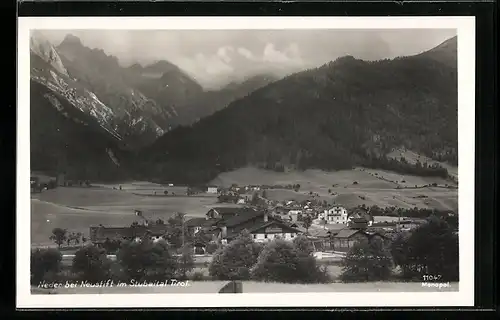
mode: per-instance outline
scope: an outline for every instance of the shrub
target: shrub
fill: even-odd
[[[248,232],[244,231],[239,237],[232,241],[226,246],[217,250],[209,266],[209,274],[219,280],[246,280],[250,278],[250,270],[257,261],[260,246],[255,243]]]
[[[193,252],[193,248],[190,244],[186,244],[181,250],[181,254],[178,259],[177,266],[177,273],[180,278],[185,279],[186,277],[187,272],[193,270],[194,266]]]
[[[293,243],[281,239],[277,239],[270,242],[266,245],[259,256],[257,263],[251,272],[252,278],[256,280],[273,282],[296,283],[303,283],[322,282],[327,279],[326,273],[317,266],[316,261],[307,248],[307,246],[304,246],[304,252]]]
[[[52,230],[52,234],[49,238],[49,239],[54,241],[58,246],[60,248],[63,243],[67,240],[67,230],[65,229],[59,228],[55,228]]]
[[[193,281],[202,281],[205,277],[204,273],[200,271],[197,271],[193,273],[192,278]]]
[[[343,259],[341,263],[342,267],[342,273],[340,278],[343,282],[374,281],[386,280],[391,276],[392,264],[392,259],[390,253],[385,247],[382,241],[378,239],[375,239],[371,241],[363,240],[355,244]]]
[[[31,256],[30,262],[31,276],[31,284],[38,285],[42,281],[50,282],[55,280],[55,278],[61,267],[62,256],[58,249],[37,249],[32,251]]]
[[[412,233],[405,237],[401,236],[395,239],[391,247],[391,251],[395,264],[401,267],[403,273],[403,277],[407,279],[422,280],[424,274],[431,275],[440,277],[440,281],[458,281],[459,277],[459,258],[458,235],[454,234],[453,229],[444,219],[435,216],[431,216],[426,223],[415,229]]]
[[[213,243],[209,243],[206,247],[206,252],[210,254],[211,254],[215,253],[218,248],[218,245],[216,243],[212,242]]]
[[[110,271],[111,261],[107,258],[105,250],[92,245],[89,245],[77,251],[73,260],[72,269],[74,273],[79,275],[82,280],[85,280],[91,283],[95,283],[106,280],[110,278]]]

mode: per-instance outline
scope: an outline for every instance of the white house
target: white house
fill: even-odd
[[[208,186],[207,191],[207,193],[216,193],[218,192],[218,188],[215,186]]]
[[[319,219],[324,219],[328,222],[326,223],[341,224],[347,224],[348,222],[348,215],[347,210],[343,207],[339,206],[335,206],[329,209],[323,211],[325,212],[319,214]]]

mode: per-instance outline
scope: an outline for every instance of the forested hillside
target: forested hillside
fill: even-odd
[[[448,50],[438,50],[440,58],[435,58],[432,51],[420,55],[372,62],[358,60],[349,56],[341,58],[321,67],[297,73],[259,89],[190,127],[177,128],[163,136],[152,146],[141,153],[141,160],[138,169],[150,175],[176,181],[191,182],[207,181],[219,173],[248,165],[256,165],[276,170],[316,168],[329,170],[350,168],[355,165],[365,165],[385,159],[385,155],[393,149],[402,146],[427,156],[457,163],[457,68],[451,63],[442,63],[447,54],[456,61],[456,38],[455,47],[447,45]]]

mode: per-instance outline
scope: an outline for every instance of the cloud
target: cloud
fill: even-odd
[[[239,54],[247,59],[252,60],[256,59],[255,58],[252,52],[249,50],[245,48],[241,47],[240,46],[237,50],[237,51]]]
[[[296,43],[292,43],[282,51],[276,49],[274,43],[269,43],[264,47],[263,57],[262,59],[264,62],[273,63],[283,66],[297,66],[303,64],[300,53],[299,47]]]
[[[289,59],[286,54],[283,53],[275,49],[275,47],[273,43],[269,43],[265,46],[263,54],[263,60],[268,62],[287,63]]]
[[[225,47],[220,47],[217,51],[217,55],[223,62],[227,63],[227,64],[231,62],[231,60],[230,53],[234,52],[234,48],[230,46],[223,46]]]
[[[245,77],[260,73],[276,73],[281,74],[298,71],[307,68],[316,67],[349,53],[358,58],[369,60],[416,54],[429,49],[456,34],[456,29],[441,29],[347,30],[339,29],[295,30],[109,30],[43,30],[47,37],[57,46],[67,33],[71,33],[80,38],[85,46],[103,49],[106,53],[117,56],[124,67],[136,62],[145,65],[161,59],[170,61],[183,69],[198,80],[203,86],[212,87],[214,83],[224,82],[233,77]]]

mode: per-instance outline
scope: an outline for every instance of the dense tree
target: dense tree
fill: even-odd
[[[400,266],[403,272],[403,277],[423,281],[423,275],[431,275],[439,278],[440,281],[457,281],[459,277],[459,258],[458,236],[443,218],[432,216],[427,223],[417,228],[408,236],[397,238],[393,244],[391,249],[396,265]]]
[[[316,263],[316,259],[312,256],[312,252],[308,250],[309,246],[304,242],[307,240],[298,240],[299,247],[294,243],[281,239],[276,239],[266,244],[258,258],[256,265],[252,268],[251,273],[252,278],[257,280],[274,282],[297,283],[306,283],[326,281],[327,277],[324,271],[320,270]]]
[[[36,249],[31,252],[30,266],[31,276],[31,284],[38,285],[42,280],[49,281],[53,280],[58,271],[60,270],[62,258],[62,254],[58,250],[54,249]]]
[[[218,250],[214,255],[209,267],[209,272],[212,277],[222,280],[245,280],[250,278],[250,270],[256,262],[260,251],[260,246],[254,242],[251,236],[248,232],[244,231],[242,234],[232,241],[226,246]]]
[[[172,279],[175,275],[177,268],[177,260],[172,256],[166,243],[161,241],[154,243],[146,239],[140,242],[124,242],[117,254],[117,260],[123,269],[126,280],[147,281],[163,281],[166,279]]]
[[[92,245],[90,245],[78,250],[75,254],[72,265],[72,271],[76,274],[78,274],[80,279],[87,281],[91,283],[95,283],[106,280],[110,278],[110,272],[111,260],[107,258],[106,250]]]
[[[122,241],[115,239],[112,240],[108,238],[103,242],[102,246],[105,251],[109,254],[114,254],[120,249]]]
[[[52,230],[52,234],[49,238],[55,242],[58,246],[60,248],[62,244],[66,241],[67,241],[68,237],[67,230],[62,228],[55,228]]]
[[[208,254],[212,254],[216,252],[218,248],[218,245],[216,243],[212,242],[210,243],[208,243],[206,247],[206,251]]]
[[[178,257],[177,270],[178,275],[183,279],[187,279],[186,278],[187,273],[193,270],[194,266],[193,250],[193,246],[190,244],[185,244],[181,249],[181,255]]]
[[[170,217],[167,222],[168,230],[166,236],[166,240],[177,249],[181,248],[185,244],[192,241],[192,237],[189,233],[188,229],[185,222],[185,213],[177,213]]]
[[[372,239],[371,241],[363,240],[355,243],[355,244],[349,251],[342,261],[342,272],[340,279],[345,282],[368,281],[380,281],[387,280],[391,275],[393,263],[391,255],[381,240],[377,239]]]
[[[303,225],[306,230],[306,234],[308,234],[309,228],[311,227],[313,218],[310,215],[306,214],[303,218],[302,223],[303,221]]]

